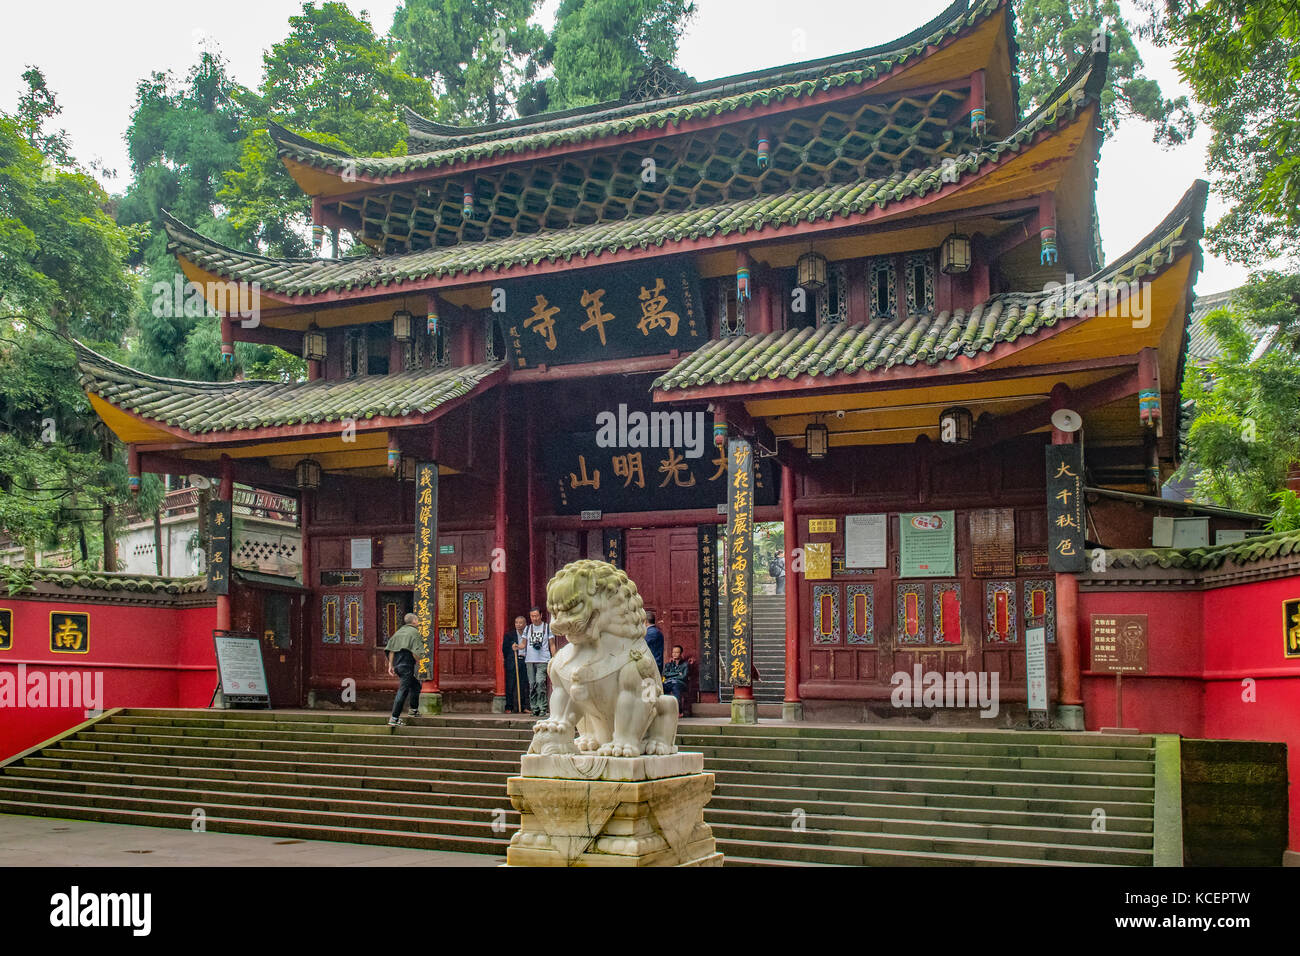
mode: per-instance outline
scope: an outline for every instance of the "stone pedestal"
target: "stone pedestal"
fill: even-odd
[[[804,708],[802,702],[795,702],[785,701],[782,705],[782,721],[795,722],[804,720]]]
[[[679,753],[671,755],[632,757],[606,757],[590,755],[523,755],[520,776],[508,779],[507,791],[522,817],[521,829],[512,838],[507,851],[507,866],[711,866],[723,864],[710,828],[703,820],[703,810],[714,789],[714,776],[703,772],[702,753]]]
[[[441,693],[432,693],[426,692],[420,694],[418,711],[422,715],[440,715],[442,712],[442,697]]]
[[[1061,729],[1072,731],[1085,731],[1084,714],[1083,707],[1078,705],[1057,705],[1056,719]]]
[[[733,698],[731,705],[731,715],[730,722],[734,724],[757,724],[757,702],[752,699],[741,699]]]
[[[503,714],[506,710],[506,698],[503,696],[494,696],[491,707],[491,712],[495,714]]]

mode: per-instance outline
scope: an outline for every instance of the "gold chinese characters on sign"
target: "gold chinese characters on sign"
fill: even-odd
[[[50,650],[54,653],[62,653],[85,654],[89,652],[89,613],[59,612],[50,613]]]

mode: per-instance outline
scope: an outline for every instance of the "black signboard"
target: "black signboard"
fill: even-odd
[[[744,438],[732,437],[728,443],[728,499],[727,564],[724,573],[731,625],[727,650],[728,683],[733,686],[748,686],[751,682],[752,636],[752,588],[754,553],[753,549],[754,465],[752,446]]]
[[[713,510],[726,501],[727,461],[725,451],[712,443],[710,418],[702,408],[652,407],[630,409],[623,405],[596,415],[595,430],[554,436],[543,444],[543,465],[554,493],[556,514],[575,515],[587,510],[607,513],[699,509]],[[757,461],[754,476],[755,504],[775,505],[779,498],[778,477],[770,459]]]
[[[416,470],[416,501],[414,589],[415,593],[413,611],[419,617],[418,627],[427,649],[436,646],[431,639],[435,610],[434,586],[437,564],[437,512],[438,466],[432,462],[418,462]],[[419,679],[424,680],[432,678],[429,658],[419,660]]]
[[[6,651],[12,649],[13,643],[13,623],[12,610],[8,609],[0,609],[0,651]]]
[[[90,631],[89,627],[90,615],[84,612],[50,612],[50,651],[54,653],[64,653],[85,654],[89,652],[89,641]]]
[[[232,520],[232,502],[217,500],[208,502],[208,525],[209,545],[207,565],[207,588],[209,594],[228,595],[231,563]]]
[[[1055,572],[1080,572],[1086,569],[1086,556],[1085,552],[1082,449],[1080,444],[1051,444],[1046,446],[1047,509],[1049,529],[1049,569]]]
[[[624,557],[624,536],[623,529],[604,529],[602,533],[602,551],[605,561],[621,569],[625,568]]]
[[[505,309],[495,316],[512,351],[511,362],[517,368],[579,363],[646,355],[693,351],[708,340],[708,328],[702,306],[698,274],[687,258],[673,258],[646,264],[584,270],[503,283]]]
[[[323,570],[320,574],[320,582],[322,587],[345,587],[352,586],[359,587],[364,585],[364,577],[363,572],[359,571],[331,570],[327,571]]]
[[[699,691],[707,693],[718,692],[718,640],[717,613],[718,603],[715,542],[717,527],[713,524],[697,525],[697,543],[699,574],[699,638],[698,673]]]

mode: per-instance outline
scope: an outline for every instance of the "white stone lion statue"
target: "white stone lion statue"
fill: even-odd
[[[552,658],[547,669],[552,683],[549,718],[537,722],[528,752],[542,755],[581,753],[625,757],[674,753],[678,714],[676,698],[662,692],[662,679],[645,639],[646,621],[642,598],[625,572],[604,561],[580,560],[563,567],[548,583],[547,596],[552,632],[570,641]]]

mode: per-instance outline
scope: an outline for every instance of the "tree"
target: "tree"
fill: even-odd
[[[28,547],[76,542],[84,563],[94,554],[85,532],[86,521],[101,520],[105,565],[112,568],[113,512],[127,497],[125,469],[111,441],[99,427],[79,383],[70,337],[76,337],[111,352],[117,350],[134,304],[135,285],[126,264],[142,231],[118,226],[107,211],[109,198],[91,175],[74,166],[59,144],[61,135],[46,132],[43,121],[58,112],[47,108],[55,99],[35,92],[25,113],[0,116],[0,426],[0,462],[0,528]],[[28,71],[29,92],[45,89]],[[33,143],[51,144],[55,155],[46,156]]]
[[[216,198],[229,207],[229,222],[243,242],[273,256],[303,257],[311,253],[307,242],[310,202],[285,171],[265,126],[273,120],[325,144],[364,156],[398,155],[405,151],[406,128],[398,113],[403,105],[425,114],[437,111],[430,83],[401,71],[394,63],[395,53],[375,35],[367,18],[354,16],[343,3],[327,2],[318,7],[305,2],[300,16],[290,17],[291,33],[265,53],[263,79],[256,94],[248,94],[240,105],[247,111],[239,163]]]
[[[562,0],[546,53],[555,71],[541,96],[534,96],[534,105],[552,109],[562,109],[609,101],[622,95],[639,72],[656,60],[671,65],[675,60],[681,35],[696,12],[695,4],[686,0]]]
[[[1231,259],[1255,265],[1283,255],[1296,262],[1296,241],[1300,236],[1300,9],[1292,0],[1143,0],[1149,19],[1143,30],[1160,45],[1176,47],[1174,63],[1207,113],[1214,130],[1208,165],[1217,176],[1215,189],[1231,203],[1228,212],[1206,235],[1213,250]]]
[[[461,124],[495,123],[513,116],[522,90],[537,77],[538,56],[548,41],[543,27],[528,22],[535,12],[539,0],[408,0],[396,10],[390,36],[398,52],[397,67],[410,74],[430,80],[440,97],[438,120]]]
[[[1288,504],[1284,492],[1288,472],[1300,459],[1300,344],[1300,275],[1255,274],[1234,300],[1232,308],[1214,311],[1205,320],[1220,346],[1221,355],[1205,368],[1190,367],[1184,379],[1183,400],[1193,404],[1183,473],[1195,475],[1198,496],[1226,507],[1278,516],[1280,524],[1294,507]],[[1267,337],[1268,348],[1258,349],[1260,337]]]
[[[1020,108],[1027,112],[1039,107],[1081,57],[1097,48],[1108,53],[1107,80],[1100,96],[1103,136],[1113,133],[1121,120],[1129,115],[1154,124],[1153,138],[1166,146],[1184,143],[1195,130],[1195,119],[1185,96],[1166,100],[1157,82],[1143,75],[1144,65],[1117,0],[1021,0],[1016,9],[1019,56]]]

